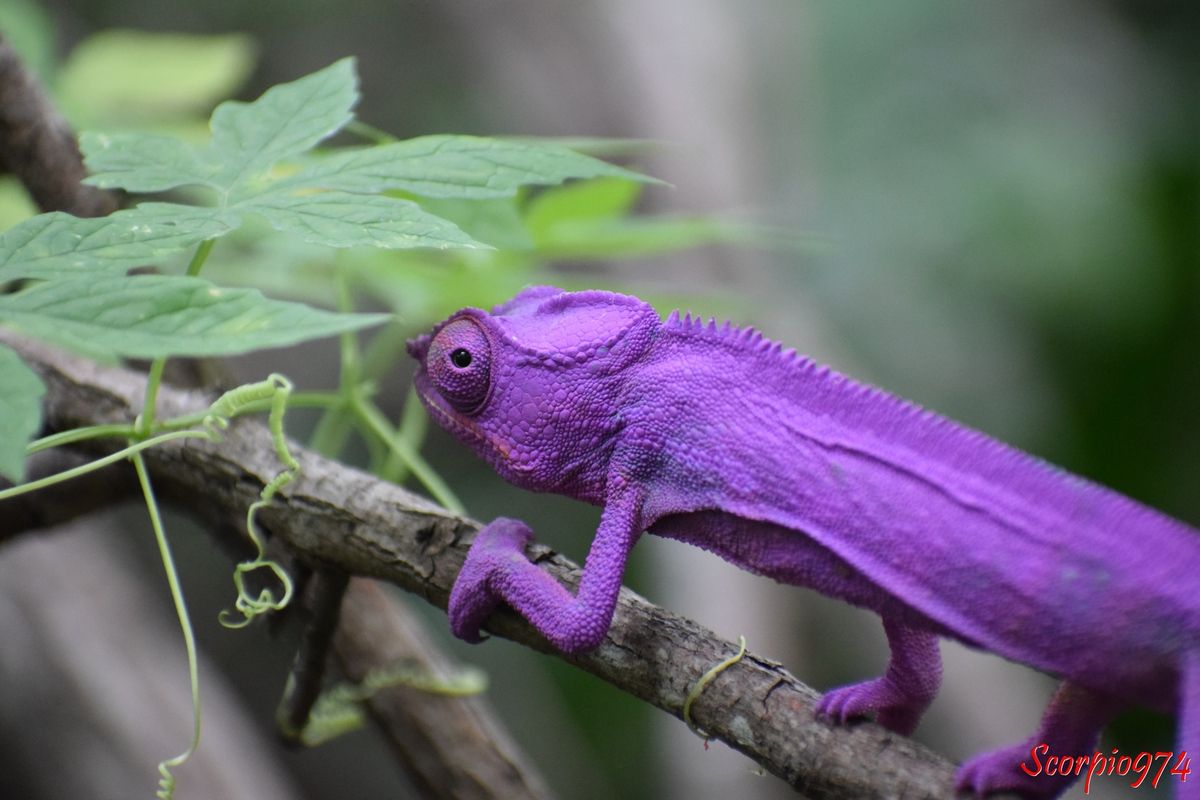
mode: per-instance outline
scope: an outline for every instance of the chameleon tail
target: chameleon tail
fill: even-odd
[[[1172,767],[1180,760],[1194,756],[1200,765],[1200,649],[1196,649],[1185,655],[1180,677],[1178,731],[1176,739],[1176,752]],[[1200,774],[1194,774],[1186,777],[1178,786],[1176,794],[1177,800],[1200,800]],[[1200,767],[1196,770],[1200,773]]]

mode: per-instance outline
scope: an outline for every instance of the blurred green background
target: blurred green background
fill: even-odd
[[[115,29],[245,35],[197,57],[175,78],[247,98],[348,55],[357,55],[363,96],[358,118],[401,137],[437,132],[619,137],[664,143],[632,155],[635,165],[674,185],[647,189],[638,205],[647,212],[775,227],[768,248],[729,241],[666,256],[609,261],[595,253],[554,259],[546,268],[562,283],[623,290],[749,323],[823,361],[986,431],[1194,524],[1200,523],[1197,483],[1200,302],[1200,7],[1185,2],[800,2],[796,0],[610,0],[573,4],[539,0],[342,0],[210,0],[188,4],[145,0],[27,3],[0,0],[6,34],[43,45],[27,51],[78,125],[109,127],[162,115],[152,96],[88,78],[120,66],[75,61],[90,36]],[[447,647],[490,670],[493,699],[516,737],[564,798],[789,796],[781,784],[717,745],[707,751],[678,724],[563,664],[497,640],[473,649],[450,640],[441,613],[422,609]],[[750,578],[679,545],[654,542],[636,550],[628,583],[652,598],[780,660],[819,689],[876,674],[886,659],[877,620],[805,592]],[[1053,684],[1025,670],[946,645],[946,688],[917,736],[956,759],[1028,735]],[[262,729],[268,730],[292,642],[218,628],[214,614],[228,599],[228,566],[202,536],[175,534],[203,646]],[[574,502],[513,491],[441,432],[432,432],[425,451],[477,517],[522,516],[545,540],[577,560],[584,556],[597,513]],[[400,797],[409,792],[370,733],[359,733],[309,754],[270,753],[298,797]],[[444,280],[433,267],[390,289],[406,327],[420,330],[458,305],[498,303],[524,278],[448,268]],[[246,378],[279,368],[308,388],[333,384],[335,347],[241,363]],[[1116,725],[1114,745],[1135,752],[1170,741],[1169,721],[1137,713]],[[156,577],[148,536],[126,534],[118,539]],[[17,777],[32,770],[11,747],[0,746],[0,771]],[[127,85],[172,59],[148,56],[131,65]],[[407,374],[399,371],[388,391],[394,413],[403,398]],[[1121,797],[1119,782],[1104,780],[1090,796]],[[206,109],[178,110],[177,120],[203,119]],[[53,796],[29,778],[27,796]]]

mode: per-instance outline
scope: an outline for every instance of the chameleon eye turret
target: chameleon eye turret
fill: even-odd
[[[425,366],[434,388],[455,410],[465,414],[471,414],[480,410],[490,393],[491,381],[490,371],[491,357],[491,346],[486,334],[474,320],[464,317],[451,322],[441,329],[430,343],[425,356]]]

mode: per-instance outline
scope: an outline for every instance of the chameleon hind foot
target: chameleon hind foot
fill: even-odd
[[[874,713],[879,724],[895,732],[907,735],[915,729],[929,702],[911,696],[903,690],[894,686],[886,676],[828,691],[821,699],[816,708],[816,713],[835,722],[844,723],[854,719],[867,717]]]
[[[930,632],[906,625],[893,619],[884,619],[884,627],[891,650],[891,657],[885,674],[879,678],[831,690],[817,703],[816,714],[840,723],[874,714],[879,724],[893,731],[906,735],[911,733],[935,696],[940,683],[941,671],[940,655],[936,636]]]
[[[1074,756],[1093,753],[1102,726],[1122,707],[1118,701],[1069,682],[1064,682],[1049,703],[1037,731],[1026,742],[970,758],[957,770],[955,790],[978,797],[1001,792],[1014,792],[1035,800],[1047,800],[1058,796],[1065,788],[1078,779],[1077,774],[1051,775],[1043,768],[1049,756]]]
[[[1039,743],[1031,739],[1024,743],[993,751],[980,754],[966,761],[958,770],[955,777],[955,791],[970,797],[982,798],[1000,792],[1013,793],[1032,800],[1045,800],[1056,797],[1077,778],[1073,775],[1063,776],[1029,775],[1019,767],[1023,763],[1030,764],[1030,748]]]

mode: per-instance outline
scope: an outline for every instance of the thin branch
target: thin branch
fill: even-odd
[[[537,800],[550,794],[496,719],[495,713],[483,697],[451,697],[399,686],[377,693],[366,702],[371,716],[387,733],[395,755],[424,796],[472,800],[494,799]],[[382,654],[384,663],[408,665],[436,679],[447,680],[456,671],[404,605],[395,602],[380,583],[364,578],[353,578],[343,604],[342,622],[334,639],[335,655],[342,670],[351,680],[360,681],[379,665]]]
[[[953,798],[951,763],[915,742],[870,723],[840,728],[813,718],[816,693],[772,661],[750,654],[717,677],[692,707],[692,716],[702,729],[746,754],[811,798]],[[478,523],[454,515],[403,489],[292,445],[302,467],[301,478],[285,489],[261,516],[262,525],[311,562],[329,564],[348,573],[384,579],[443,608]],[[652,605],[628,590],[622,590],[615,620],[604,643],[598,649],[566,660],[678,717],[689,687],[714,664],[736,652],[736,646],[693,622]],[[148,450],[144,457],[164,495],[197,514],[226,517],[242,512],[279,468],[265,426],[248,419],[233,426],[219,445],[193,439]],[[144,376],[122,369],[99,365],[2,332],[0,340],[18,351],[46,382],[46,418],[54,430],[131,419],[144,390]],[[491,632],[559,657],[535,631],[513,613],[496,613],[488,627]],[[531,546],[528,554],[550,573],[574,588],[579,568],[543,546]],[[164,417],[195,411],[209,402],[203,395],[164,388],[159,404]]]
[[[28,72],[6,40],[0,34],[0,168],[17,176],[24,185],[38,207],[44,211],[60,210],[79,216],[103,216],[118,208],[118,195],[80,183],[86,175],[75,137],[67,123],[51,104],[35,78]]]
[[[348,583],[348,576],[335,569],[318,569],[308,581],[306,605],[311,615],[305,626],[276,716],[278,730],[286,744],[301,745],[301,734],[321,691],[329,649],[338,625],[339,613]]]

